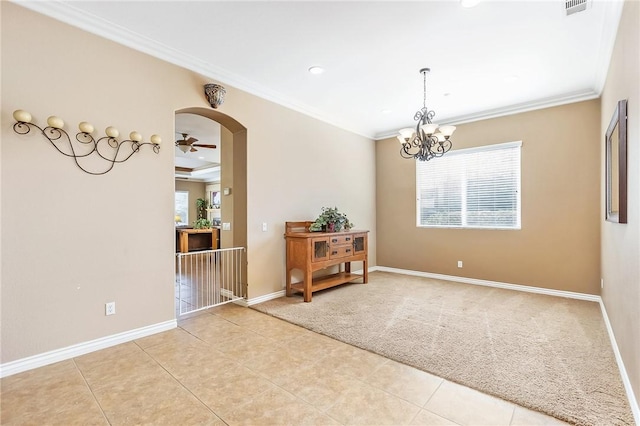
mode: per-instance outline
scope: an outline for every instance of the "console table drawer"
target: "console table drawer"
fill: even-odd
[[[350,245],[344,245],[340,246],[331,246],[330,251],[330,259],[342,258],[343,257],[352,256],[353,254],[353,247]]]
[[[332,246],[339,245],[351,245],[353,242],[353,236],[351,235],[343,235],[339,236],[334,236],[330,238],[330,242]]]

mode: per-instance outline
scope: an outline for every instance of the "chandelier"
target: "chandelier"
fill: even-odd
[[[420,161],[425,161],[442,156],[451,149],[452,145],[450,138],[456,128],[455,126],[441,126],[431,122],[436,113],[432,110],[430,112],[426,106],[426,75],[430,72],[430,68],[424,68],[419,71],[423,76],[424,83],[423,90],[423,107],[413,116],[417,123],[415,129],[411,128],[404,128],[399,131],[398,139],[402,145],[400,153],[403,158],[409,159],[413,158]]]

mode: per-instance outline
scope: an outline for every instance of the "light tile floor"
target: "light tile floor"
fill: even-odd
[[[3,425],[81,424],[236,425],[401,425],[555,425],[564,423],[555,419],[448,381],[247,308],[227,304],[180,321],[176,329],[5,378],[1,382],[1,421]]]

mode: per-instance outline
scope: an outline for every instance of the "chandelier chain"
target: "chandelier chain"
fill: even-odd
[[[427,109],[426,108],[426,92],[427,94],[426,87],[426,76],[427,72],[425,71],[423,71],[423,108]]]

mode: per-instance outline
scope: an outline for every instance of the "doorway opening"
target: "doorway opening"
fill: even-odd
[[[247,240],[247,129],[230,116],[211,109],[197,107],[178,110],[175,114],[175,159],[176,283],[176,314],[179,315],[247,297],[247,260],[246,256]]]

